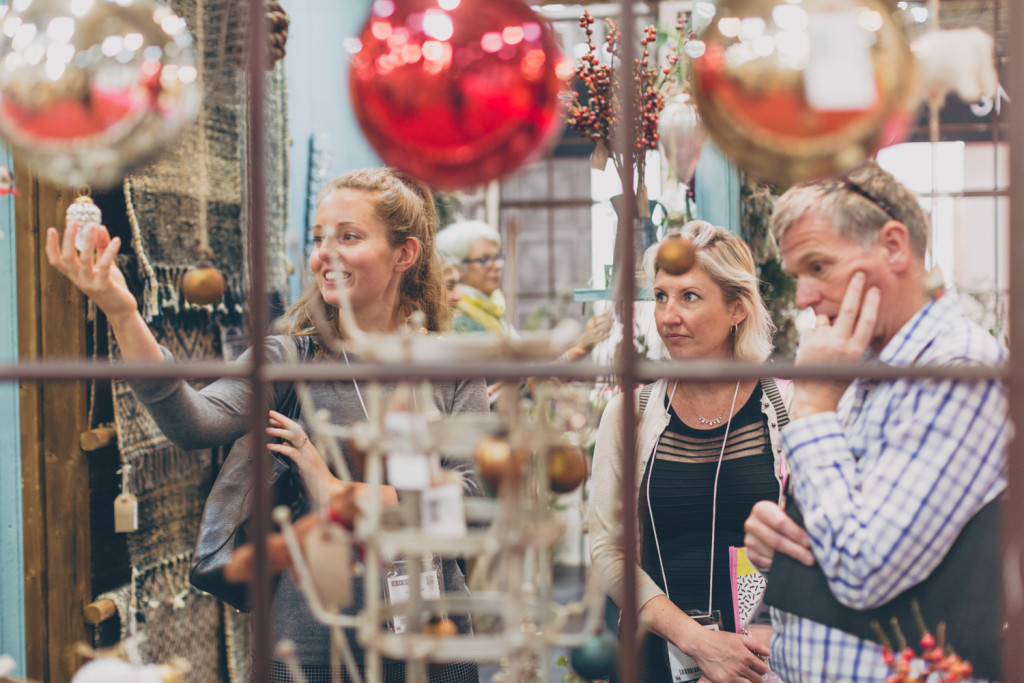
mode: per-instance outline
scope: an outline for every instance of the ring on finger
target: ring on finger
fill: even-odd
[[[304,436],[301,442],[297,444],[292,443],[293,447],[299,450],[306,444],[308,440],[308,436]]]

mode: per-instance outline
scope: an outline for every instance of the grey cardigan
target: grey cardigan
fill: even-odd
[[[642,476],[662,434],[670,422],[670,415],[664,404],[669,381],[663,379],[653,383],[649,400],[638,424],[636,446],[637,474],[633,496],[627,501],[621,501],[623,455],[621,451],[623,411],[625,407],[622,393],[613,398],[605,409],[597,431],[593,465],[589,512],[590,551],[593,575],[604,592],[621,607],[624,595],[625,557],[621,543],[622,528],[621,511],[624,504],[637,505]],[[778,417],[774,406],[766,395],[762,395],[761,408],[768,425],[770,440],[775,462],[775,475],[780,484],[780,498],[783,480],[789,475],[782,449]],[[636,567],[637,585],[637,610],[641,609],[648,601],[664,592],[638,563]],[[788,411],[792,401],[792,383],[776,380]],[[638,410],[639,388],[634,394],[633,410]],[[639,560],[640,528],[636,533]]]

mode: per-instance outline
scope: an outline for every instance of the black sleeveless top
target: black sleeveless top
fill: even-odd
[[[670,422],[660,439],[641,481],[638,512],[641,531],[641,567],[662,589],[666,589],[659,557],[659,548],[670,599],[681,609],[707,611],[711,570],[711,542],[713,505],[715,510],[714,564],[710,606],[721,613],[723,630],[736,631],[730,585],[729,546],[743,546],[743,525],[754,504],[761,500],[778,500],[779,491],[766,418],[761,410],[762,388],[759,382],[750,397],[732,419],[718,476],[716,505],[715,500],[715,477],[726,429],[725,422],[711,429],[696,429],[686,426],[669,406]],[[669,681],[664,641],[651,636],[642,657],[643,681]]]

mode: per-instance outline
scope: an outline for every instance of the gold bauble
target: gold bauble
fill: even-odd
[[[183,277],[181,286],[186,300],[195,305],[211,305],[221,300],[226,289],[226,281],[219,269],[210,265],[199,265],[189,269]]]
[[[678,276],[686,273],[692,268],[696,260],[696,251],[691,240],[687,237],[676,233],[665,237],[658,248],[655,259],[655,271],[662,270],[672,276]]]
[[[568,444],[557,444],[550,449],[547,456],[548,462],[549,484],[551,491],[561,494],[568,493],[576,489],[585,481],[587,473],[587,465],[585,456],[579,447]]]
[[[693,61],[693,83],[698,112],[712,140],[731,161],[761,180],[784,185],[839,174],[872,156],[881,147],[901,140],[914,107],[916,63],[905,36],[886,0],[721,0],[713,17],[700,36],[705,52]]]

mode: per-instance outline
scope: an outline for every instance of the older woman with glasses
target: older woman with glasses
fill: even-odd
[[[504,257],[500,254],[501,240],[498,231],[483,221],[468,220],[454,223],[438,233],[438,247],[447,260],[460,263],[460,287],[462,296],[457,306],[462,315],[456,316],[453,325],[455,330],[465,332],[489,332],[500,335],[508,335],[512,327],[504,320],[505,300],[500,288]]]

